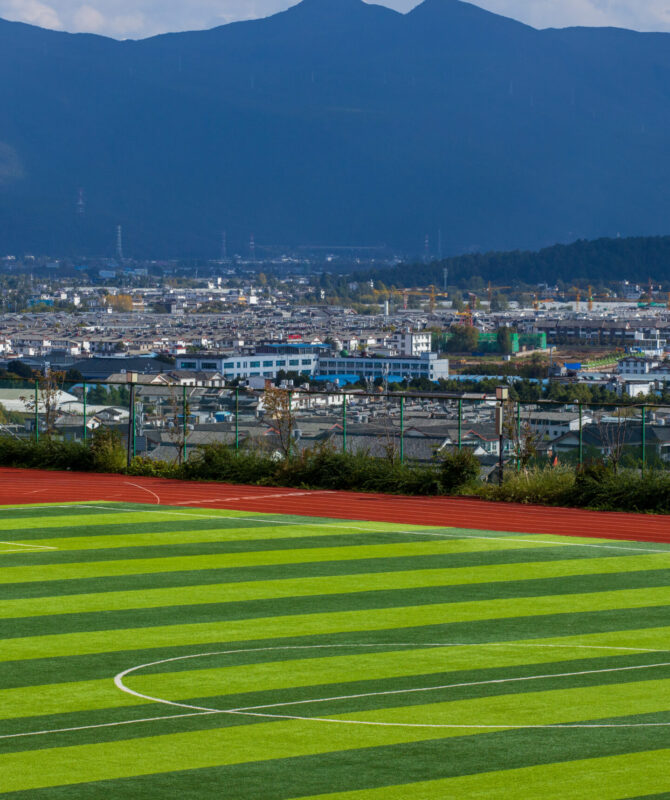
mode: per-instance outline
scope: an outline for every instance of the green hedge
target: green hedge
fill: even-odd
[[[670,514],[670,473],[665,471],[648,470],[642,474],[639,470],[622,470],[617,472],[602,463],[575,470],[565,467],[534,469],[524,473],[508,475],[502,486],[480,486],[474,493],[489,500],[530,504],[584,508],[605,511],[613,511]]]
[[[482,485],[476,481],[478,466],[470,453],[451,453],[435,465],[402,464],[397,460],[375,458],[364,452],[354,454],[337,452],[328,446],[306,451],[287,460],[243,449],[239,451],[224,445],[203,446],[181,466],[139,457],[134,459],[129,470],[125,470],[125,451],[116,433],[95,434],[91,445],[42,439],[39,443],[0,436],[0,466],[62,470],[108,472],[126,472],[133,475],[231,483],[414,495],[456,494],[481,497],[492,501],[589,508],[600,510],[670,514],[670,472],[647,470],[644,474],[636,470],[615,471],[602,463],[575,470],[568,467],[539,468],[518,473],[509,471],[502,486]]]

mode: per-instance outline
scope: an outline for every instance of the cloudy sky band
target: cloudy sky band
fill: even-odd
[[[237,20],[250,19],[270,15],[293,5],[297,0],[166,0],[0,0],[0,17],[26,22],[44,27],[75,32],[92,32],[120,38],[140,38],[168,31],[205,29]],[[615,26],[648,31],[670,31],[670,0],[476,0],[475,4],[494,12],[515,18],[539,28],[576,25],[597,26]],[[417,0],[376,0],[381,3],[404,13],[417,4]]]

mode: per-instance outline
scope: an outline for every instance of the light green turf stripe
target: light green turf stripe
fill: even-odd
[[[238,727],[134,739],[128,742],[114,742],[41,750],[37,760],[34,753],[11,753],[0,757],[0,784],[6,792],[180,770],[275,759],[467,735],[494,729],[446,729],[350,725],[292,720]],[[573,722],[584,718],[579,699],[585,697],[583,689],[523,696],[523,706],[519,697],[487,698],[489,705],[476,701],[448,704],[450,717],[460,719],[459,713],[469,714],[466,724],[478,724],[472,713],[497,715],[508,725],[512,713],[515,719],[527,719],[534,724],[556,724]],[[658,709],[659,693],[667,690],[667,682],[658,682],[656,686],[628,684],[624,687],[604,687],[601,694],[591,692],[588,698],[590,708],[602,705],[608,716],[614,713],[630,713],[632,703],[636,713]],[[431,719],[435,709],[429,707],[422,709],[402,709],[403,715],[413,711],[422,714],[422,722]],[[558,695],[570,695],[562,706],[556,702]],[[498,704],[502,700],[509,701],[504,712]],[[460,712],[454,707],[468,705],[467,709]],[[527,699],[534,699],[531,712]]]
[[[36,716],[77,712],[142,705],[149,703],[126,693],[120,692],[114,684],[112,675],[109,679],[41,685],[0,690],[0,719],[15,719]]]
[[[334,655],[229,667],[209,668],[213,662],[225,663],[221,657],[205,657],[184,662],[193,666],[188,671],[147,674],[135,673],[126,679],[127,686],[146,694],[174,699],[229,695],[368,680],[372,678],[379,680],[434,673],[469,671],[537,665],[537,675],[545,671],[547,665],[559,661],[573,661],[630,654],[626,652],[589,650],[576,647],[544,648],[510,644],[504,646],[426,648],[389,651],[343,656]],[[42,685],[0,690],[0,719],[5,719],[110,708],[144,702],[117,691],[110,678],[105,679]],[[418,676],[416,685],[420,686],[423,679]]]
[[[670,749],[529,767],[511,770],[488,772],[448,779],[391,786],[300,798],[300,800],[409,800],[449,800],[459,798],[490,800],[608,800],[620,800],[670,791],[670,773],[667,767],[670,757]]]
[[[291,539],[340,536],[348,534],[354,536],[363,533],[396,533],[407,531],[414,533],[437,529],[422,529],[417,526],[392,526],[367,529],[345,523],[341,524],[278,526],[267,527],[263,526],[198,530],[192,531],[188,529],[188,522],[185,520],[185,530],[150,533],[142,533],[140,528],[136,534],[118,535],[114,534],[86,537],[31,539],[23,542],[28,545],[55,547],[60,550],[93,550],[125,548],[195,543],[234,541],[253,541],[276,538]]]
[[[256,551],[147,559],[134,559],[113,561],[7,567],[3,569],[3,583],[18,583],[153,573],[271,565],[312,563],[379,558],[403,557],[452,553],[479,552],[524,549],[528,544],[502,540],[494,541],[435,539],[436,540],[345,547],[300,549],[296,550]]]
[[[0,532],[33,528],[55,529],[81,527],[101,527],[122,524],[128,525],[132,524],[182,522],[187,525],[189,519],[197,522],[204,519],[213,521],[246,520],[258,521],[259,525],[279,530],[293,526],[297,528],[345,527],[352,526],[362,531],[379,530],[431,530],[436,526],[414,525],[368,521],[333,519],[318,520],[307,518],[301,519],[278,515],[260,514],[247,511],[232,511],[225,509],[194,508],[170,509],[155,507],[140,511],[117,511],[111,508],[108,512],[100,509],[87,514],[85,506],[75,514],[52,517],[31,517],[24,514],[11,518],[0,519]]]
[[[670,587],[665,589],[648,589],[563,596],[548,596],[496,601],[441,604],[379,609],[372,614],[368,609],[356,611],[245,619],[222,622],[187,624],[6,639],[0,651],[0,661],[40,658],[47,652],[51,657],[146,648],[186,645],[223,641],[231,642],[258,639],[334,634],[349,632],[383,630],[480,620],[499,619],[622,609],[651,606],[663,607],[670,599]]]
[[[178,521],[182,515],[171,514],[167,511],[159,514],[151,511],[151,516],[146,512],[127,512],[110,510],[110,512],[98,511],[87,513],[83,511],[72,515],[51,517],[31,517],[23,515],[18,515],[14,518],[0,520],[0,532],[33,528],[54,529],[84,527],[89,526],[112,526],[116,524],[136,524],[140,525],[145,522],[168,521],[166,517],[173,516],[173,521]]]
[[[325,578],[301,578],[289,580],[257,581],[196,586],[190,587],[86,594],[80,595],[7,600],[0,604],[0,619],[112,610],[155,608],[176,604],[184,605],[337,594],[342,593],[503,582],[584,575],[614,574],[658,569],[659,563],[656,556],[633,556],[633,557],[521,563],[509,565],[489,565],[478,567],[330,576]]]
[[[129,675],[124,683],[140,693],[170,699],[221,696],[332,684],[321,696],[338,695],[337,684],[369,680],[384,680],[417,675],[415,686],[438,685],[452,682],[447,672],[475,672],[467,681],[478,681],[476,670],[510,668],[509,677],[515,677],[514,667],[535,665],[535,674],[546,674],[547,665],[559,661],[573,661],[630,654],[580,649],[535,648],[520,646],[503,650],[496,647],[452,647],[368,653],[352,656],[333,656],[317,658],[307,658],[308,651],[296,651],[296,657],[305,653],[305,657],[278,664],[271,662],[232,667],[219,666],[212,669],[213,664],[225,664],[225,657],[205,657],[180,663],[193,667],[187,671],[150,674],[140,672]],[[652,655],[643,663],[659,663],[667,660]],[[277,713],[301,714],[300,707],[290,708]],[[318,715],[318,706],[307,708],[307,716]],[[438,679],[421,677],[430,674],[444,675]],[[581,671],[579,666],[571,666],[569,672]],[[587,666],[585,670],[597,669],[597,666]],[[609,659],[607,668],[615,666]],[[431,700],[430,695],[424,695],[422,699]],[[171,665],[166,663],[163,668],[167,671]],[[637,674],[633,671],[625,678]],[[531,681],[528,688],[535,689]]]
[[[362,727],[358,729],[343,725],[326,725],[319,723],[280,722],[239,727],[207,730],[183,734],[170,734],[124,741],[40,750],[38,754],[31,752],[0,755],[0,787],[6,792],[184,770],[318,754],[335,751],[396,744],[435,738],[435,730]]]
[[[479,726],[487,730],[502,727],[545,725],[603,720],[632,715],[666,712],[666,720],[670,726],[670,679],[594,686],[590,687],[508,694],[463,700],[357,712],[333,716],[334,719],[392,724],[445,725]],[[319,716],[318,705],[268,709],[269,713],[287,714],[310,717]],[[436,728],[433,732],[440,738],[449,729]]]

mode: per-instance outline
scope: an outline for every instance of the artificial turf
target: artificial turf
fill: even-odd
[[[670,545],[501,533],[195,509],[96,503],[0,508],[0,793],[29,800],[161,797],[255,799],[394,800],[398,798],[662,798],[670,790]],[[114,676],[137,666],[117,683]]]

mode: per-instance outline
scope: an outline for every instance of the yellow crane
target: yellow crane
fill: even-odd
[[[581,307],[581,303],[582,291],[579,287],[571,287],[570,291],[574,291],[576,294],[576,311],[579,312]]]
[[[446,293],[437,292],[435,286],[430,286],[427,290],[413,289],[403,289],[399,290],[394,287],[388,290],[373,290],[375,295],[383,295],[389,298],[394,295],[399,296],[403,298],[403,307],[405,311],[408,306],[408,296],[429,297],[429,306],[431,313],[434,311],[437,297],[449,297]]]
[[[498,291],[510,289],[514,287],[508,286],[492,286],[490,281],[487,288],[488,298],[489,304],[491,303],[494,291]]]

